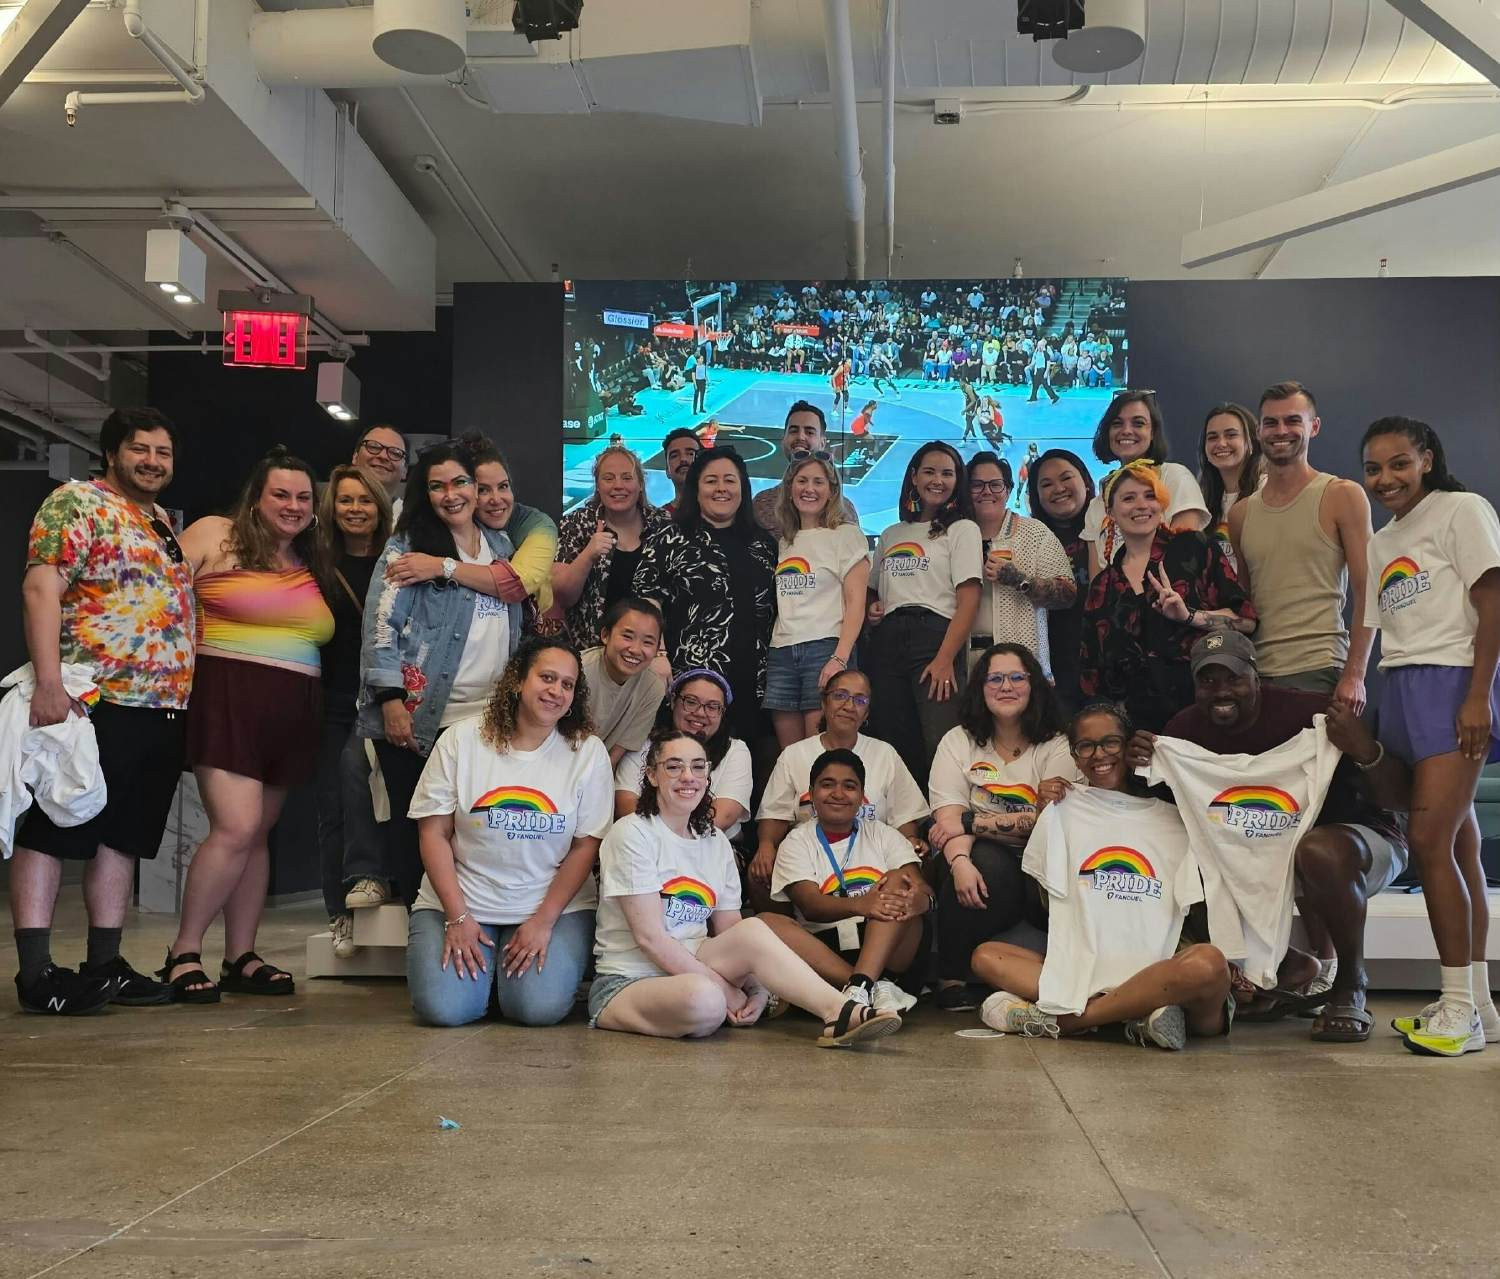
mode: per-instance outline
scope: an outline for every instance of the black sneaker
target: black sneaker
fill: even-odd
[[[86,979],[105,980],[111,983],[113,990],[110,1002],[124,1006],[154,1006],[172,1002],[174,992],[170,986],[141,974],[132,968],[122,956],[118,956],[96,967],[85,963],[80,966],[79,976]]]
[[[55,1015],[83,1015],[104,1010],[113,997],[114,985],[109,979],[85,977],[67,968],[49,964],[33,982],[24,985],[19,974],[15,978],[20,1006],[24,1012]]]
[[[940,987],[935,997],[936,1006],[942,1010],[952,1012],[972,1011],[980,1007],[981,997],[978,988],[968,983]]]

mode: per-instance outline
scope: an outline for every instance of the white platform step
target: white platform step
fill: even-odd
[[[332,933],[325,931],[308,936],[306,947],[306,973],[309,978],[330,977],[344,978],[361,977],[406,977],[405,947],[375,946],[362,947],[350,958],[344,959],[334,955]]]
[[[353,910],[353,939],[359,947],[394,947],[404,950],[408,942],[408,912],[402,904],[397,902]]]

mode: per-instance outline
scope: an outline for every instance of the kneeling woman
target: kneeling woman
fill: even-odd
[[[889,1035],[901,1026],[900,1016],[845,996],[823,980],[759,919],[741,919],[739,876],[727,838],[713,825],[708,758],[701,738],[668,728],[651,738],[637,811],[614,824],[601,849],[601,896],[596,947],[597,973],[589,994],[590,1023],[604,1029],[675,1038],[711,1036],[724,1022],[749,1026],[761,1017],[771,993],[825,1021],[818,1045],[840,1047]]]
[[[552,1025],[568,1015],[590,954],[597,894],[592,874],[598,846],[611,818],[611,772],[607,753],[587,723],[587,692],[576,655],[563,640],[527,640],[509,661],[483,715],[457,723],[438,739],[418,784],[408,815],[417,821],[425,876],[410,916],[407,961],[411,997],[419,1021],[437,1025],[461,1025],[484,1017],[493,988],[502,1017],[529,1025]]]
[[[1027,846],[1023,868],[1042,884],[1049,894],[1048,954],[1001,942],[986,942],[973,953],[974,975],[998,990],[984,1002],[980,1015],[993,1029],[1033,1036],[1071,1034],[1121,1022],[1128,1041],[1169,1050],[1182,1050],[1188,1037],[1227,1034],[1232,1014],[1227,960],[1217,948],[1203,943],[1176,950],[1187,909],[1203,897],[1199,872],[1180,819],[1171,804],[1131,794],[1124,750],[1133,730],[1121,710],[1104,702],[1085,707],[1070,724],[1068,744],[1088,787],[1074,789],[1063,779],[1050,779],[1070,794],[1048,807]],[[1123,847],[1123,837],[1141,849]]]

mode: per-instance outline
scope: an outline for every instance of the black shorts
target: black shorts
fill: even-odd
[[[104,810],[86,823],[68,828],[55,826],[36,805],[30,808],[17,829],[15,845],[68,860],[92,860],[100,845],[146,861],[157,855],[184,764],[187,711],[125,706],[101,700],[90,712],[108,795]]]

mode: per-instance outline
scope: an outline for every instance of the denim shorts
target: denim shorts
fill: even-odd
[[[836,636],[769,649],[766,690],[763,705],[767,710],[804,711],[818,709],[820,702],[819,675],[836,650],[838,642]]]
[[[642,976],[627,976],[615,974],[600,974],[593,979],[590,985],[587,1004],[589,1028],[596,1027],[598,1019],[610,1001],[624,989],[635,982],[648,979]]]
[[[1378,738],[1387,750],[1408,764],[1458,750],[1456,723],[1458,712],[1468,692],[1472,673],[1471,668],[1428,665],[1413,665],[1388,669],[1379,712]],[[1490,745],[1486,762],[1494,763],[1500,754],[1500,681],[1498,677],[1489,695],[1492,723]]]

